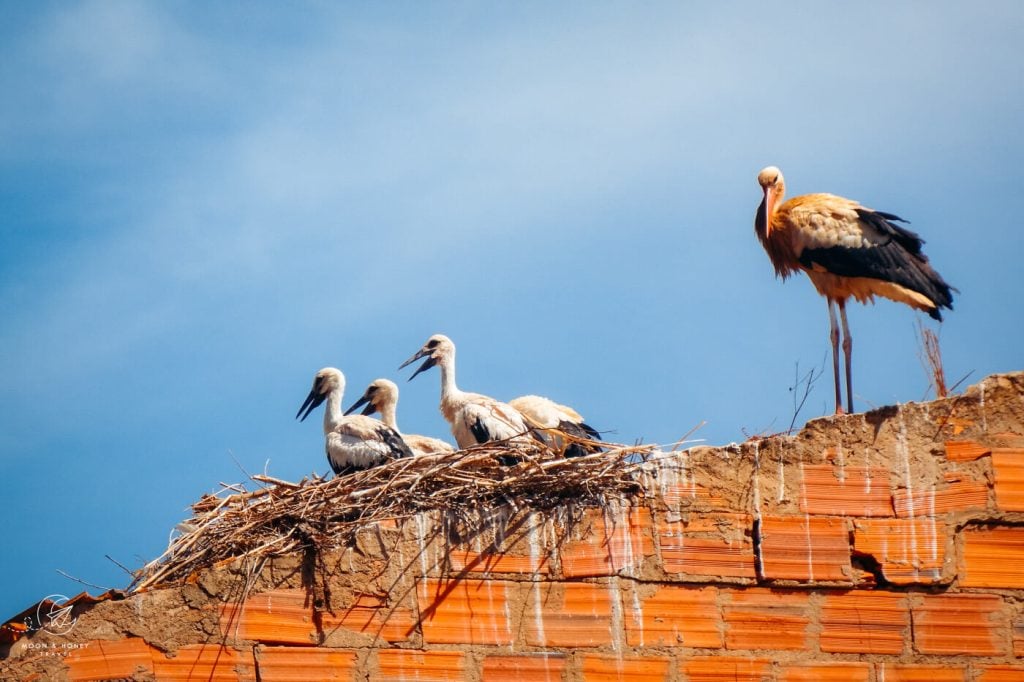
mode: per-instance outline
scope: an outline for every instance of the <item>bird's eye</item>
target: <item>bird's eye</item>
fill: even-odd
[[[438,344],[438,340],[432,340],[428,342],[427,347],[431,349],[435,348]]]

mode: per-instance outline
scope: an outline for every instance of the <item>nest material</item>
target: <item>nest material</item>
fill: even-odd
[[[440,510],[457,515],[471,515],[489,507],[504,506],[543,511],[569,501],[584,504],[602,504],[642,492],[638,474],[640,463],[655,451],[654,446],[613,446],[591,442],[607,449],[569,460],[542,444],[519,445],[491,443],[451,453],[401,459],[355,474],[326,480],[319,478],[293,483],[259,475],[250,476],[259,488],[248,492],[242,485],[225,486],[217,495],[205,495],[192,506],[194,516],[177,527],[183,533],[173,539],[165,553],[138,571],[128,591],[183,582],[201,570],[230,559],[243,558],[263,559],[308,549],[327,550],[347,545],[361,529],[384,519],[404,519],[426,510]],[[512,455],[522,461],[514,466],[503,466],[498,462]]]

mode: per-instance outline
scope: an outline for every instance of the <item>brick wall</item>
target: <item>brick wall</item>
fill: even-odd
[[[1024,680],[1024,373],[991,377],[955,399],[885,408],[868,414],[813,420],[797,436],[756,439],[741,445],[665,454],[645,467],[645,496],[605,509],[560,508],[548,514],[506,508],[455,520],[435,512],[366,529],[355,547],[316,559],[286,556],[256,567],[238,562],[204,574],[188,585],[102,602],[83,614],[73,635],[81,645],[49,669],[74,680],[139,679],[274,680],[445,680],[498,682],[503,680],[812,681],[927,681],[994,682]]]

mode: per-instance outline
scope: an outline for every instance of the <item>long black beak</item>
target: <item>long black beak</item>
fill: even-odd
[[[326,399],[326,394],[319,394],[315,385],[306,398],[295,417],[302,421],[317,407]]]
[[[420,373],[433,367],[437,364],[437,360],[432,355],[409,377],[408,381],[410,381]],[[429,355],[430,351],[425,348],[423,348],[401,365],[398,369],[402,369],[421,358]]]
[[[361,406],[366,404],[366,408],[360,413],[367,416],[372,414],[377,410],[369,399],[367,395],[364,394],[361,398],[349,407],[344,413],[345,416],[349,415]]]

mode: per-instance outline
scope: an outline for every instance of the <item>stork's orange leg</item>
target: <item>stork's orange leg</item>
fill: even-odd
[[[845,306],[846,299],[839,299],[837,302],[839,308],[843,334],[843,347],[845,359],[845,367],[847,394],[847,400],[846,409],[851,415],[855,412],[852,395],[852,338],[849,330]]]
[[[841,397],[841,391],[839,367],[839,327],[836,316],[832,298],[827,298],[830,322],[830,338],[832,347],[836,410],[836,414],[842,414],[843,412]]]

